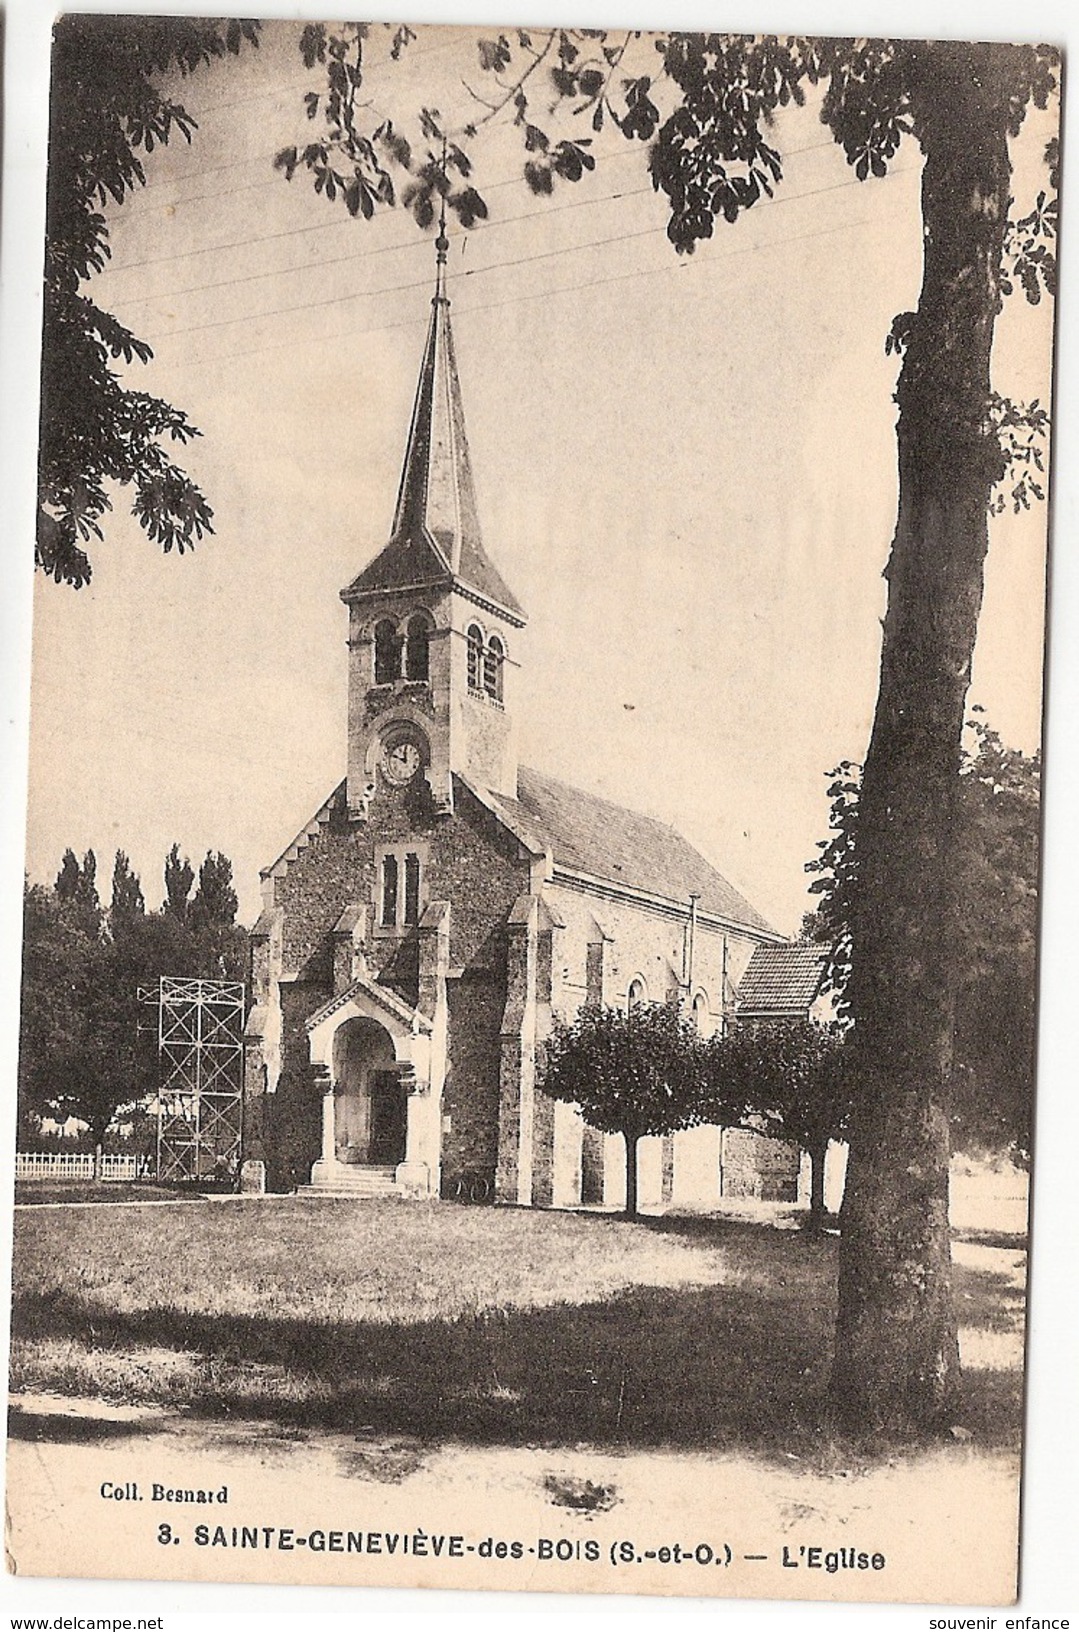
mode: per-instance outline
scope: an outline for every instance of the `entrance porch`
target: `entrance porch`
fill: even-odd
[[[418,1197],[438,1194],[440,1178],[440,1095],[432,1092],[430,1023],[395,995],[367,979],[358,981],[310,1018],[308,1028],[313,1075],[321,1093],[321,1155],[312,1168],[309,1192],[358,1196],[396,1195]]]

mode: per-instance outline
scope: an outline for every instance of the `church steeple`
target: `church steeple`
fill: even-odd
[[[444,213],[436,243],[436,284],[389,543],[341,594],[346,602],[367,591],[408,588],[450,578],[523,625],[524,612],[488,556],[482,542],[446,288],[447,240]]]
[[[407,780],[423,775],[438,810],[452,809],[455,777],[512,797],[516,795],[517,760],[512,701],[520,659],[514,648],[526,616],[483,547],[446,291],[447,238],[444,208],[436,244],[435,288],[389,542],[340,594],[350,610],[348,806],[360,816],[381,793],[396,798]]]

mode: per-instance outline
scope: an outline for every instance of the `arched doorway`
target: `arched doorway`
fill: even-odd
[[[356,1018],[345,1023],[334,1038],[334,1146],[336,1160],[346,1165],[395,1165],[404,1161],[406,1152],[407,1098],[395,1061],[394,1045],[388,1031],[369,1018]]]

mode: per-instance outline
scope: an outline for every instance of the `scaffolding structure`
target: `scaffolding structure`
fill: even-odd
[[[158,1096],[156,1171],[159,1180],[176,1182],[234,1178],[239,1168],[242,1133],[242,1083],[245,988],[243,982],[161,976],[157,987],[139,992],[144,1000],[156,1003],[161,1084]]]

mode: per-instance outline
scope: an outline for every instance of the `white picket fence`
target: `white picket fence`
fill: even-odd
[[[88,1180],[93,1178],[94,1159],[91,1153],[16,1153],[15,1180]],[[139,1176],[139,1160],[133,1156],[106,1154],[102,1158],[101,1179],[107,1182],[131,1181]]]

